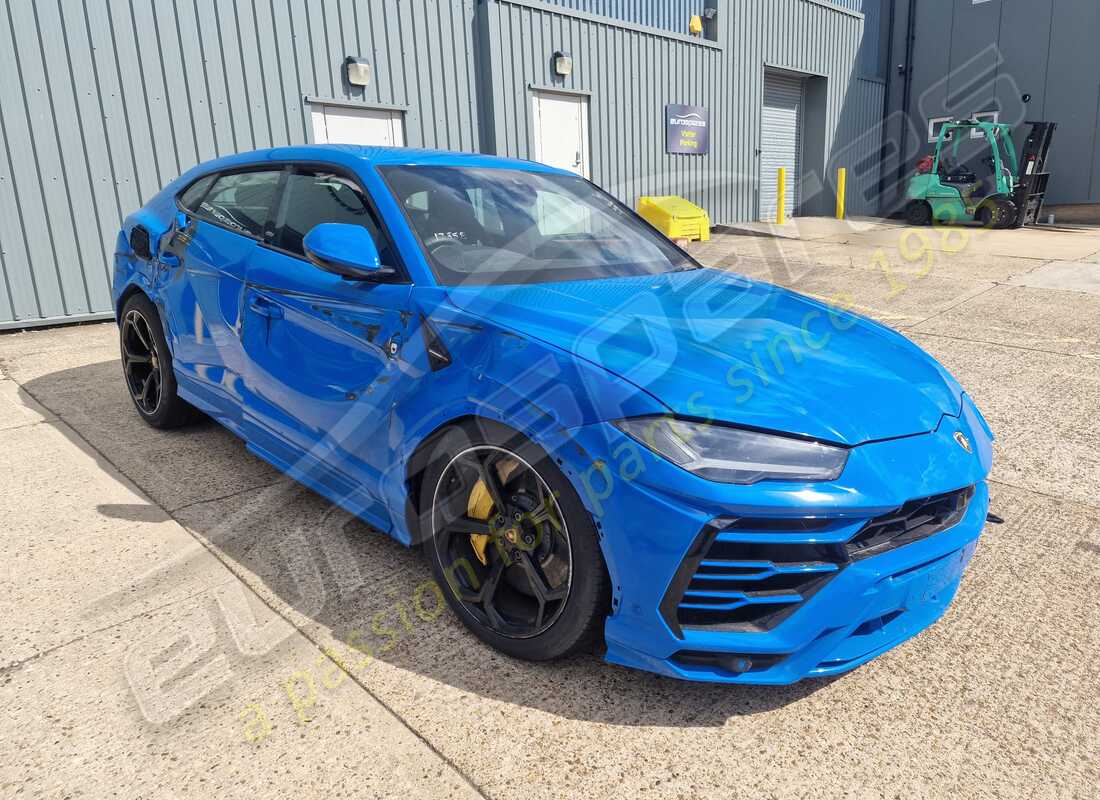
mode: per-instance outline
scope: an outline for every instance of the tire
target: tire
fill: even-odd
[[[975,216],[975,220],[985,229],[991,229],[997,227],[997,221],[999,216],[994,205],[990,203],[986,203],[979,207]]]
[[[1016,211],[1010,227],[1017,229],[1024,227],[1028,212],[1027,206],[1020,208],[1014,204]]]
[[[452,426],[434,438],[418,494],[423,551],[447,603],[463,623],[482,641],[515,658],[545,662],[595,648],[602,642],[602,627],[610,606],[610,583],[594,523],[569,480],[541,448],[505,426],[485,420]],[[498,498],[506,507],[501,515]]]
[[[921,200],[913,200],[907,204],[905,212],[905,217],[908,224],[914,226],[926,226],[932,223],[932,212],[928,202]]]
[[[159,313],[146,295],[137,293],[126,302],[120,316],[120,349],[125,383],[135,407],[142,419],[153,427],[163,429],[177,428],[192,422],[199,416],[196,409],[178,396],[177,385],[172,366],[172,356],[165,338]]]
[[[996,201],[998,220],[995,226],[1000,229],[1009,229],[1018,227],[1016,223],[1019,213],[1016,205],[1013,201],[1006,198],[998,198]]]

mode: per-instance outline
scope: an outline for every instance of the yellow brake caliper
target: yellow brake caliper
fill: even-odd
[[[483,481],[479,479],[473,488],[468,499],[467,514],[469,518],[485,521],[489,519],[493,505],[492,499]],[[488,562],[486,551],[491,537],[486,534],[470,534],[471,545],[477,557],[482,564],[487,566]]]
[[[492,515],[494,504],[491,496],[483,480],[478,479],[469,496],[467,506],[467,516],[471,519],[488,521]],[[488,566],[487,549],[492,537],[487,534],[470,534],[470,542],[476,556],[483,565]],[[501,469],[497,471],[502,484],[506,483],[519,464],[516,460],[508,459],[501,464]]]

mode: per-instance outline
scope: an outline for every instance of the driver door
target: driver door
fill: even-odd
[[[300,480],[319,489],[388,532],[391,526],[380,496],[379,482],[388,458],[390,409],[397,393],[407,387],[402,352],[408,338],[410,285],[365,195],[353,177],[331,168],[293,167],[287,176],[272,242],[260,245],[250,258],[244,293],[244,346],[249,364],[245,382],[249,398],[245,422],[250,446]],[[396,268],[398,275],[378,282],[349,280],[316,267],[305,256],[301,240],[315,225],[328,222],[359,224],[368,229],[377,243],[383,265]]]

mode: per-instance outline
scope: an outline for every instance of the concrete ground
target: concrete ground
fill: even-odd
[[[946,364],[971,392],[999,436],[992,482],[993,510],[1007,522],[988,528],[953,607],[942,621],[907,644],[838,679],[774,688],[696,686],[609,666],[590,656],[545,667],[512,661],[480,645],[438,606],[421,560],[282,477],[212,422],[171,434],[145,428],[131,407],[120,378],[114,325],[104,324],[0,336],[0,700],[0,794],[6,797],[371,796],[534,798],[663,796],[691,798],[896,797],[1095,797],[1100,780],[1100,666],[1100,412],[1100,231],[1092,229],[997,231],[909,229],[883,221],[799,220],[777,231],[756,226],[694,247],[702,260],[851,305],[898,328]]]

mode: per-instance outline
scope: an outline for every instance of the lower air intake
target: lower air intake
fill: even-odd
[[[661,603],[661,614],[678,637],[685,627],[745,632],[770,630],[780,624],[852,562],[880,554],[930,536],[956,525],[962,518],[974,493],[973,486],[955,491],[911,501],[888,513],[869,520],[846,542],[812,543],[797,540],[837,531],[854,524],[851,519],[825,518],[719,518],[704,528],[678,570]],[[792,541],[777,540],[774,534],[789,534]]]

